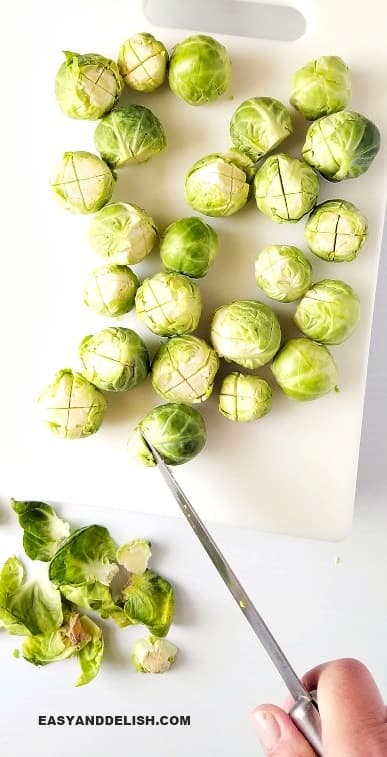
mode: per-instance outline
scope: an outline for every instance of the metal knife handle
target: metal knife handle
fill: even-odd
[[[317,706],[312,700],[305,697],[300,697],[290,710],[289,715],[291,719],[319,757],[323,757],[321,718]]]

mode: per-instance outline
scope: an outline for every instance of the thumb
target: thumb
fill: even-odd
[[[253,719],[256,730],[261,743],[267,757],[315,757],[315,753],[303,737],[288,715],[281,709],[273,705],[262,705],[253,710]]]

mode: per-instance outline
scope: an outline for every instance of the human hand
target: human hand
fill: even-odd
[[[387,757],[387,711],[375,682],[367,668],[357,660],[343,659],[321,665],[308,672],[302,680],[308,690],[317,690],[317,696],[322,725],[324,757]],[[254,723],[265,754],[269,757],[314,757],[315,753],[298,730],[284,710],[271,704],[257,706],[253,713]]]

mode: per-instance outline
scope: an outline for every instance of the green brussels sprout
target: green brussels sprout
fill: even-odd
[[[220,154],[211,154],[201,159],[194,164],[186,176],[185,189],[187,202],[197,211],[209,216],[228,216],[240,210],[246,204],[249,194],[249,183],[245,171],[238,167],[234,161]]]
[[[42,411],[44,421],[52,432],[60,437],[68,439],[76,439],[86,437],[98,431],[102,423],[106,410],[106,401],[102,393],[82,375],[69,369],[64,369],[57,372],[51,383],[44,388],[38,399],[39,405]]]
[[[204,447],[206,440],[206,426],[203,418],[197,410],[185,404],[168,403],[156,407],[149,411],[136,427],[128,442],[128,450],[133,457],[146,466],[155,466],[156,462],[144,438],[149,441],[168,465],[178,465],[186,463],[195,457]]]
[[[357,257],[368,235],[368,222],[356,206],[346,200],[329,200],[317,206],[310,215],[305,226],[305,235],[309,248],[317,257],[330,262],[349,262]]]
[[[300,401],[305,401],[317,399],[337,388],[337,370],[335,362],[327,347],[305,338],[294,338],[287,341],[272,362],[272,372],[277,382],[285,394],[291,398]]]
[[[269,362],[279,349],[281,338],[281,330],[279,322],[275,314],[270,307],[260,302],[251,300],[234,301],[230,304],[219,307],[215,312],[211,326],[211,337],[212,343],[218,355],[249,369],[259,368]]]
[[[351,81],[349,68],[339,56],[321,56],[305,65],[293,74],[290,100],[291,104],[309,120],[313,120],[342,110],[347,107],[351,96]]]
[[[378,152],[380,147],[380,133],[376,125],[359,113],[348,111],[342,111],[322,118],[311,124],[307,132],[303,152],[304,160],[330,181],[336,182],[357,177],[367,171]]]
[[[171,53],[169,69],[169,84],[175,95],[191,105],[200,105],[217,100],[229,88],[231,81],[231,60],[225,47],[213,38],[205,35],[196,35],[189,37],[175,46]]]
[[[243,101],[233,114],[230,124],[230,135],[235,146],[245,153],[255,162],[264,155],[278,146],[292,133],[293,129],[291,117],[285,106],[278,100],[268,97],[256,97]]]
[[[157,240],[158,230],[152,217],[144,210],[136,205],[122,202],[118,202],[107,205],[95,215],[90,225],[89,232],[89,241],[94,251],[101,256],[109,259],[109,262],[125,265],[132,265],[141,262],[152,250]]]
[[[52,191],[60,203],[70,212],[81,214],[94,213],[105,205],[111,197],[113,191],[115,179],[107,163],[92,153],[83,151],[65,152],[61,161],[57,167],[51,185]]]
[[[96,128],[94,136],[96,148],[104,160],[113,168],[117,168],[132,164],[142,163],[147,161],[165,148],[167,144],[165,131],[161,123],[151,110],[141,105],[132,105],[114,108],[111,112],[102,118]]]
[[[292,302],[303,296],[311,284],[312,266],[301,250],[297,247],[286,245],[270,245],[263,249],[256,258],[255,267],[255,276],[258,285],[269,298],[281,302]]]
[[[219,360],[216,353],[204,340],[193,336],[187,335],[173,337],[160,346],[152,364],[151,380],[155,391],[166,400],[173,402],[181,402],[189,404],[205,401],[212,393],[214,380],[219,367]]]
[[[304,335],[314,340],[327,344],[340,344],[350,337],[359,322],[360,314],[360,301],[357,295],[351,287],[343,281],[326,279],[314,284],[305,295],[299,304],[294,317],[294,321],[296,325]]]
[[[277,223],[296,222],[312,209],[316,203],[320,188],[320,182],[317,174],[302,160],[283,154],[277,154],[267,158],[256,174],[254,182],[254,190],[256,202],[259,210]]]
[[[120,47],[118,57],[118,65],[120,73],[129,88],[140,92],[149,93],[154,91],[164,83],[166,77],[168,60],[168,53],[163,43],[155,39],[153,35],[149,33],[138,33],[126,40]]]
[[[131,658],[132,663],[137,672],[158,674],[166,672],[175,661],[178,651],[177,647],[167,640],[149,636],[150,637],[137,640],[134,645]]]
[[[100,389],[108,391],[126,391],[132,389],[145,379],[149,372],[149,356],[148,351],[143,341],[137,333],[130,329],[119,327],[108,327],[93,335],[86,336],[81,342],[79,348],[79,353],[83,371],[87,379]]]
[[[124,566],[129,573],[133,573],[139,575],[143,574],[147,570],[149,561],[151,556],[151,546],[149,542],[143,539],[136,539],[120,547],[116,553],[116,559],[119,564]]]
[[[139,285],[138,277],[126,266],[113,264],[97,268],[90,275],[85,283],[84,290],[83,300],[85,304],[99,314],[112,317],[117,317],[127,313],[134,307],[135,301],[135,295]]]
[[[198,326],[202,309],[202,300],[199,287],[190,279],[180,273],[168,273],[162,272],[144,280],[136,295],[136,312],[138,317],[147,327],[152,332],[160,336],[171,336],[183,334],[195,331]]]
[[[221,386],[218,407],[221,414],[230,420],[238,422],[247,422],[259,419],[268,413],[272,407],[272,391],[268,382],[254,375],[247,375],[237,372],[233,372],[224,378]]]
[[[42,502],[30,501],[18,501],[11,499],[11,507],[18,517],[19,524],[23,530],[23,548],[28,557],[33,560],[50,561],[62,542],[70,535],[70,528],[69,524],[58,517],[54,509],[49,505]]]
[[[90,582],[97,581],[104,585],[109,586],[119,569],[115,562],[115,545],[107,529],[99,525],[90,525],[74,531],[55,554],[49,565],[49,578],[57,586],[70,584],[77,586]]]
[[[160,254],[163,265],[167,271],[176,272],[195,278],[200,278],[206,275],[217,255],[219,244],[218,236],[215,230],[198,217],[186,217],[178,220],[168,226],[161,239]]]
[[[64,51],[65,60],[57,72],[55,83],[55,93],[57,101],[63,112],[68,116],[75,119],[97,120],[113,108],[123,89],[123,82],[117,64],[113,61],[97,54],[80,54],[72,52]]]

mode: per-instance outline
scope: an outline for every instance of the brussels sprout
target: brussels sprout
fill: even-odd
[[[189,404],[201,402],[207,399],[212,393],[214,380],[219,367],[219,360],[215,351],[203,339],[188,335],[174,337],[160,346],[152,364],[151,380],[155,391],[165,399],[171,402],[183,402]]]
[[[191,105],[200,105],[217,100],[229,88],[231,81],[231,60],[225,47],[213,38],[205,35],[196,35],[189,37],[175,46],[170,57],[169,74],[169,84],[175,95]]]
[[[137,640],[133,648],[131,661],[137,672],[148,673],[163,673],[167,671],[175,661],[178,651],[177,647],[165,639],[159,639],[151,635],[150,637]]]
[[[140,575],[146,571],[151,555],[151,549],[150,544],[148,541],[141,539],[136,539],[122,546],[117,550],[116,555],[117,562],[125,567],[127,571]]]
[[[71,535],[55,554],[49,565],[49,578],[57,586],[72,584],[76,586],[86,583],[96,581],[108,586],[118,571],[118,567],[115,563],[115,545],[107,529],[98,525],[92,525],[77,529]]]
[[[282,302],[293,302],[301,297],[311,285],[312,267],[305,255],[297,247],[286,245],[270,245],[262,250],[255,261],[255,275],[258,286],[264,291],[267,296],[274,300]]]
[[[272,372],[277,382],[285,394],[293,399],[300,401],[314,400],[334,390],[338,391],[337,384],[337,369],[333,358],[327,347],[305,338],[294,338],[286,342],[274,360],[272,366]]]
[[[128,626],[130,622],[124,612],[123,607],[114,602],[110,588],[98,581],[92,581],[76,586],[69,584],[61,584],[59,588],[62,595],[66,599],[71,603],[81,608],[96,612],[104,619],[111,619],[121,628]]]
[[[320,190],[320,183],[317,174],[302,160],[283,154],[269,156],[257,172],[254,182],[255,199],[259,210],[273,220],[279,223],[288,222],[295,222],[299,220],[314,207]]]
[[[220,154],[211,154],[196,162],[186,176],[185,189],[187,202],[197,211],[209,216],[228,216],[240,210],[246,204],[249,194],[249,185],[246,172],[237,166],[233,160]]]
[[[342,111],[322,118],[311,124],[307,132],[303,152],[304,160],[316,169],[329,181],[335,182],[357,177],[367,171],[380,148],[380,133],[376,125],[359,113],[348,111]]]
[[[80,54],[72,52],[64,51],[65,60],[57,72],[55,84],[55,94],[58,103],[64,113],[74,119],[83,119],[96,120],[112,109],[123,89],[123,82],[117,64],[113,61],[97,54]]]
[[[281,144],[293,131],[291,116],[285,106],[278,100],[268,97],[255,97],[244,101],[235,111],[230,122],[230,134],[234,145],[245,153],[255,162],[261,157]]]
[[[83,151],[65,152],[56,170],[51,185],[54,195],[63,206],[70,212],[81,214],[87,214],[96,212],[108,202],[112,194],[114,186],[114,177],[107,163],[92,153]]]
[[[151,634],[158,637],[164,637],[168,632],[173,618],[174,608],[174,591],[172,586],[167,580],[148,569],[142,575],[131,573],[129,583],[122,593],[122,599],[125,603],[124,610],[131,623],[140,623],[146,625]]]
[[[206,428],[204,420],[198,411],[184,404],[167,403],[154,408],[143,418],[135,429],[129,441],[128,447],[130,454],[143,464],[149,466],[154,466],[156,462],[149,448],[144,440],[144,436],[155,448],[166,463],[170,465],[177,465],[186,463],[198,454],[204,446],[206,441]]]
[[[126,165],[146,162],[165,148],[167,143],[164,129],[161,123],[151,110],[141,105],[133,105],[118,107],[102,118],[95,130],[95,147],[108,164],[115,168],[122,167]]]
[[[89,230],[89,241],[94,251],[98,254],[109,259],[113,263],[128,265],[139,263],[151,252],[156,242],[158,231],[153,218],[145,211],[136,205],[122,202],[118,202],[106,206],[96,214],[91,223]]]
[[[168,60],[168,53],[163,43],[155,39],[153,35],[149,33],[138,33],[126,40],[120,47],[118,57],[118,66],[121,74],[125,82],[129,88],[140,92],[149,93],[154,91],[164,83],[166,77]]]
[[[122,327],[108,327],[94,335],[86,336],[79,345],[79,352],[83,370],[86,377],[100,389],[108,391],[126,391],[133,388],[145,379],[149,372],[149,355],[145,344],[136,332]]]
[[[315,284],[305,295],[299,304],[294,317],[295,324],[307,337],[326,344],[340,344],[352,334],[358,324],[360,316],[360,301],[357,295],[351,287],[343,281],[326,279]]]
[[[46,386],[40,395],[38,401],[43,413],[43,419],[51,432],[60,437],[68,439],[76,439],[86,437],[98,431],[102,423],[106,410],[106,401],[102,393],[82,375],[69,369],[63,369],[55,375],[52,382]]]
[[[159,273],[145,280],[136,293],[136,312],[139,319],[154,333],[160,336],[171,336],[188,333],[197,330],[202,310],[202,300],[199,287],[187,277],[178,273]]]
[[[160,254],[163,265],[167,271],[178,272],[194,278],[200,278],[206,275],[217,255],[219,244],[218,235],[212,227],[197,217],[186,217],[178,220],[168,226],[161,239]]]
[[[251,300],[234,301],[230,304],[219,307],[215,312],[211,326],[211,339],[218,355],[249,369],[261,367],[270,361],[279,349],[281,338],[281,331],[279,322],[274,312],[266,305],[260,302]]]
[[[367,219],[363,216],[356,206],[346,200],[329,200],[317,206],[309,217],[305,227],[305,235],[309,248],[317,257],[330,262],[349,262],[356,258],[367,237],[368,231]]]
[[[137,277],[127,266],[113,264],[95,269],[90,275],[85,284],[83,299],[84,303],[99,314],[112,317],[117,317],[127,313],[134,307],[136,292],[139,286],[139,282]]]
[[[342,110],[347,107],[351,96],[351,82],[349,69],[342,59],[336,56],[322,56],[310,62],[295,72],[292,79],[292,87],[290,99],[291,104],[309,120],[313,120]]]
[[[11,506],[18,517],[19,524],[23,530],[23,547],[28,557],[33,560],[49,561],[53,556],[62,542],[70,535],[70,528],[69,524],[58,517],[54,509],[49,505],[42,502],[28,501],[18,501],[11,499]]]
[[[220,413],[230,420],[240,422],[246,422],[256,420],[264,416],[271,410],[272,404],[272,391],[270,386],[265,380],[253,375],[246,375],[237,372],[233,372],[224,378],[221,386],[218,405]]]

